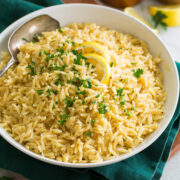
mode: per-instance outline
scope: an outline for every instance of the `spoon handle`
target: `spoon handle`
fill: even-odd
[[[12,56],[11,58],[2,70],[0,70],[0,78],[13,64],[17,63],[16,62]]]

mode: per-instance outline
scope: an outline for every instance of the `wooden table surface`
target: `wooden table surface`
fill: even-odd
[[[171,151],[170,158],[174,156],[176,153],[180,151],[180,130],[175,140]],[[93,0],[63,0],[65,4],[66,3],[87,3],[96,4],[98,3]]]

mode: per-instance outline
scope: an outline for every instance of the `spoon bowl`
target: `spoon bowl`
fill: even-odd
[[[40,15],[33,18],[26,22],[15,30],[11,35],[8,42],[8,49],[11,56],[11,58],[7,64],[5,66],[0,72],[0,77],[14,64],[18,62],[17,55],[19,52],[20,46],[24,44],[33,40],[35,35],[39,36],[43,32],[47,31],[51,31],[58,28],[60,25],[60,23],[49,15],[43,14],[45,15]]]

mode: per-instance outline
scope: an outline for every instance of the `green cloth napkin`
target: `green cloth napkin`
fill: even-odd
[[[180,100],[179,102],[176,111],[169,125],[160,137],[149,147],[140,153],[128,159],[115,164],[103,167],[88,169],[81,169],[65,168],[48,164],[32,158],[19,151],[9,144],[2,138],[0,136],[0,168],[7,169],[19,173],[23,175],[29,179],[36,180],[53,180],[58,179],[73,180],[77,178],[78,180],[103,179],[118,180],[116,179],[129,180],[148,180],[153,179],[155,180],[160,179],[165,164],[167,160],[175,137],[177,133],[180,126]],[[0,0],[1,13],[0,14],[0,32],[11,23],[22,16],[31,12],[47,6],[53,6],[51,5],[61,4],[62,2],[58,0],[31,0],[27,1],[21,0]],[[180,64],[177,63],[178,70],[180,74]]]

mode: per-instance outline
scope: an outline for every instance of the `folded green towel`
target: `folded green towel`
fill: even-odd
[[[114,180],[119,179],[132,180],[140,180],[159,179],[162,173],[165,164],[168,158],[171,147],[174,139],[177,133],[180,126],[180,101],[179,102],[175,114],[166,130],[163,133],[152,145],[145,150],[138,154],[128,159],[118,163],[111,165],[103,167],[88,169],[79,169],[65,168],[52,165],[39,161],[28,156],[19,151],[12,146],[7,143],[4,139],[0,137],[0,168],[7,169],[21,174],[30,179],[35,180],[48,180],[63,179],[74,180],[75,178],[85,180],[94,179],[109,179]],[[0,17],[0,32],[11,23],[22,16],[26,14],[41,8],[62,3],[58,0],[31,0],[27,1],[21,0],[1,0],[0,3],[1,10]],[[178,70],[180,74],[180,64],[177,63]]]

